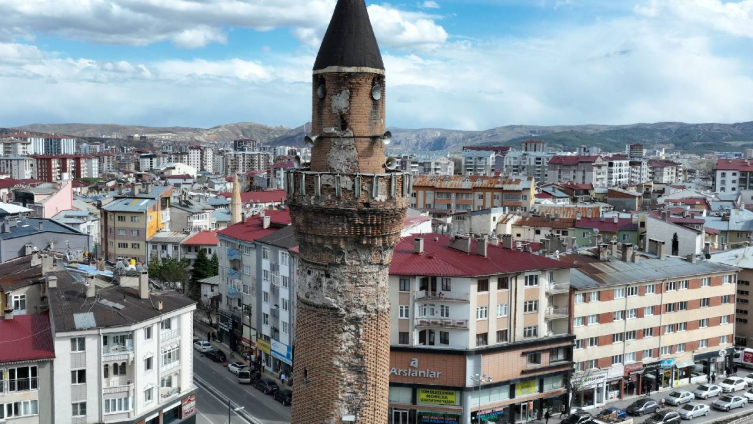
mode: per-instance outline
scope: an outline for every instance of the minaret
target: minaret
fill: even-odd
[[[242,205],[240,185],[237,174],[235,174],[233,182],[233,190],[230,207],[231,211],[231,225],[236,224],[242,221]]]
[[[385,73],[381,55],[369,19],[364,0],[339,0],[315,63],[313,74],[313,108],[312,131],[309,142],[313,141],[310,168],[294,169],[287,174],[288,203],[300,251],[298,274],[294,369],[296,395],[292,407],[292,424],[357,422],[367,424],[387,424],[388,418],[390,339],[390,307],[388,295],[388,273],[394,246],[399,240],[410,192],[410,175],[390,171],[385,163]]]

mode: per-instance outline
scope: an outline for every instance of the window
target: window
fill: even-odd
[[[667,282],[665,285],[665,291],[675,291],[677,287],[677,282]]]
[[[654,314],[654,308],[653,306],[649,306],[644,308],[644,317],[647,316],[653,316]]]
[[[702,279],[701,285],[702,287],[706,287],[710,286],[711,277],[705,277],[703,278]]]
[[[480,333],[476,335],[476,345],[480,347],[483,346],[487,346],[488,342],[488,333]]]
[[[685,322],[681,322],[683,323],[677,323],[676,326],[676,331],[679,332],[686,331],[687,327],[687,323]]]
[[[399,308],[399,318],[402,319],[409,319],[410,317],[410,306],[404,305],[400,305]]]
[[[154,389],[152,386],[144,391],[144,402],[147,403],[152,402],[154,399],[153,393]]]
[[[281,278],[281,283],[283,288],[288,288],[288,276],[282,275]]]
[[[265,313],[262,314],[263,321],[263,325],[269,325],[269,314]]]
[[[643,338],[653,337],[654,335],[654,328],[645,328],[647,329],[643,329]]]
[[[634,309],[629,309],[625,312],[627,312],[627,319],[633,319],[637,318],[637,309],[633,308]]]
[[[440,316],[444,318],[449,318],[450,314],[450,306],[444,305],[440,305]]]
[[[85,338],[83,337],[75,337],[77,338],[72,338],[70,339],[71,345],[71,352],[84,352],[85,350]]]
[[[575,342],[574,349],[583,349],[585,345],[585,340],[583,339],[577,339]]]
[[[669,313],[670,312],[675,312],[677,307],[677,304],[671,303],[665,305],[665,312]]]
[[[680,353],[685,352],[686,344],[684,343],[680,343],[675,346],[675,351],[676,353]]]
[[[252,271],[252,267],[249,265],[244,265],[243,268],[243,274],[246,275],[251,275]]]
[[[727,275],[723,276],[723,284],[731,284],[733,281],[733,275]],[[739,234],[738,237],[740,237],[743,235]]]
[[[173,379],[172,375],[170,375],[166,377],[161,378],[160,387],[163,388],[168,388],[173,387]]]
[[[269,302],[269,292],[265,291],[263,293],[263,302],[266,304],[270,303]]]
[[[538,282],[539,276],[536,274],[532,275],[526,275],[525,278],[525,286],[528,287],[534,287],[538,286]]]
[[[281,298],[281,306],[283,311],[285,311],[289,310],[289,303],[288,299],[283,298],[282,300]]]
[[[131,216],[130,219],[131,222],[134,223],[138,223],[140,221],[140,217],[138,216]]]
[[[575,304],[581,304],[585,302],[585,294],[581,293],[577,294],[575,294],[574,301]]]
[[[700,307],[709,307],[710,303],[710,298],[702,298],[700,301]]]
[[[679,282],[679,290],[684,290],[688,289],[689,285],[689,281],[688,280],[684,280]]]
[[[3,393],[3,380],[7,378],[6,385],[6,392],[17,392],[35,390],[38,388],[37,372],[37,366],[20,366],[7,369],[7,375],[3,377],[3,370],[0,369],[0,393]]]
[[[625,341],[624,340],[624,334],[622,333],[617,333],[613,334],[613,343],[617,343]]]
[[[283,334],[289,334],[289,323],[284,321],[281,321],[281,329]]]
[[[147,341],[148,340],[152,339],[153,335],[153,330],[152,326],[150,326],[145,328],[144,329],[144,337]]]
[[[619,364],[623,363],[623,356],[621,355],[615,355],[613,356],[612,357],[612,364]]]
[[[140,244],[138,243],[132,243],[131,246],[132,249],[140,249]]]
[[[449,345],[450,341],[450,333],[446,331],[440,331],[440,344],[445,345]]]
[[[120,236],[125,236],[126,234],[126,230],[124,229],[118,229],[117,231],[117,235]]]
[[[673,324],[667,324],[669,325],[665,325],[665,329],[664,333],[666,334],[670,334],[674,332],[675,328],[675,325]]]
[[[501,276],[503,277],[498,277],[498,282],[497,289],[500,290],[508,290],[509,288],[509,277],[505,276]]]
[[[660,354],[661,356],[670,355],[671,353],[671,346],[662,346],[660,350]]]
[[[80,402],[76,403],[72,403],[72,415],[73,417],[77,417],[86,416],[86,402]]]
[[[624,319],[625,315],[625,311],[615,311],[613,314],[613,320],[615,321],[619,321]]]
[[[638,296],[638,288],[637,286],[627,287],[627,296],[630,297]]]
[[[289,254],[286,252],[280,252],[280,264],[286,266],[288,265],[289,261]]]
[[[263,247],[262,250],[262,259],[265,260],[269,260],[269,252],[270,254],[269,248],[265,247]]]
[[[509,330],[506,329],[502,330],[497,330],[496,335],[497,339],[497,343],[504,343],[508,342],[508,331]]]
[[[538,326],[533,326],[529,327],[524,327],[524,338],[527,338],[538,337]]]
[[[148,371],[153,369],[153,356],[152,358],[151,356],[144,359],[144,369]]]
[[[79,370],[75,370],[71,371],[71,384],[82,384],[86,383],[86,371],[85,369],[81,369]]]
[[[649,358],[652,358],[653,354],[653,349],[645,349],[642,354],[643,360],[645,360]]]
[[[405,345],[409,344],[409,332],[399,332],[398,336],[398,344]]]
[[[614,290],[614,298],[616,299],[625,297],[625,289],[623,288],[619,288]]]
[[[707,319],[701,319],[699,322],[699,328],[707,328],[709,323],[709,320]]]
[[[449,278],[441,278],[441,290],[444,292],[451,291],[451,279]]]
[[[109,399],[104,399],[105,414],[109,414],[125,412],[130,411],[132,406],[132,399],[129,397],[123,397],[125,398]]]
[[[488,319],[488,307],[484,306],[482,307],[477,307],[477,320],[486,319]]]
[[[576,327],[580,327],[584,325],[585,321],[585,317],[577,317],[573,319],[573,326]]]
[[[536,365],[541,364],[541,354],[539,353],[531,353],[527,355],[527,363]]]
[[[113,364],[113,374],[114,376],[121,375],[127,375],[127,372],[126,363],[124,362],[119,364],[117,363]]]
[[[588,325],[598,325],[599,323],[599,316],[595,314],[593,315],[589,315],[588,318]]]
[[[637,336],[637,332],[634,330],[630,331],[627,331],[625,334],[625,340],[629,340],[628,341],[632,340],[636,340]]]
[[[727,335],[725,335],[720,337],[720,344],[725,344],[729,343],[729,336]]]
[[[724,304],[729,304],[730,302],[730,295],[725,295],[721,297],[721,303]]]
[[[171,330],[172,324],[171,326],[172,320],[170,319],[166,319],[162,321],[161,320],[160,327],[161,325],[161,330]]]
[[[707,348],[708,346],[708,339],[701,339],[703,340],[699,340],[698,348]]]
[[[25,311],[26,309],[26,297],[25,293],[20,295],[13,295],[12,298],[13,310],[16,311]]]
[[[535,301],[528,301],[524,302],[524,313],[530,313],[537,312],[538,310],[538,301],[533,300]]]
[[[591,337],[587,339],[587,346],[588,348],[597,347],[599,346],[598,337]]]
[[[399,291],[404,292],[409,292],[411,284],[410,283],[410,279],[406,278],[401,278],[399,281]]]
[[[687,301],[681,301],[683,302],[678,302],[677,306],[677,310],[681,311],[683,310],[687,310],[688,305]]]
[[[624,361],[625,363],[629,363],[636,362],[636,352],[629,352],[631,353],[626,353],[624,356]]]
[[[585,367],[587,370],[592,369],[598,369],[597,360],[587,360],[585,363]]]
[[[730,320],[729,316],[724,315],[726,316],[720,316],[720,325],[729,324]]]
[[[128,248],[128,243],[124,243],[118,242],[118,248]]]
[[[497,317],[506,317],[508,314],[508,304],[501,304],[497,305]]]
[[[489,280],[487,279],[479,279],[477,285],[477,291],[480,292],[488,292],[489,290]]]
[[[162,353],[162,361],[161,365],[164,366],[169,365],[173,363],[178,362],[180,358],[180,347],[175,347]]]
[[[29,401],[25,401],[11,402],[4,405],[0,404],[0,408],[1,410],[3,405],[5,408],[5,418],[15,418],[34,415],[38,414],[38,400],[31,400]],[[0,420],[2,417],[2,412],[0,412]]]
[[[648,294],[655,294],[656,292],[656,285],[646,285],[645,288],[645,293]]]

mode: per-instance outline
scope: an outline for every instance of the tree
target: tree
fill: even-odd
[[[201,280],[202,280],[210,276],[211,268],[212,264],[206,254],[206,249],[201,249],[198,253],[196,258],[193,264],[193,268],[191,272],[191,277],[188,290],[188,294],[190,298],[196,301],[200,301],[200,292]]]
[[[210,270],[210,274],[207,276],[214,276],[218,275],[219,271],[219,263],[218,256],[215,252],[212,256],[210,263],[211,263]]]
[[[188,260],[184,259],[178,260],[170,258],[165,258],[161,260],[154,258],[150,263],[148,268],[150,276],[160,280],[171,287],[183,286],[188,276],[187,268],[189,264]]]

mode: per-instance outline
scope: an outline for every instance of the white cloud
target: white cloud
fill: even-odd
[[[444,28],[436,23],[432,18],[422,14],[405,12],[389,7],[377,5],[371,5],[368,10],[376,34],[381,44],[388,47],[411,48],[421,51],[434,49],[447,41],[448,35]]]
[[[216,28],[204,27],[187,29],[173,36],[172,38],[176,46],[182,48],[191,49],[205,46],[210,43],[217,42],[224,44],[228,41],[226,35]]]
[[[674,21],[679,20],[686,25],[697,25],[736,36],[753,37],[753,0],[726,1],[718,0],[652,0],[644,5],[636,5],[635,12],[653,18],[674,18]]]
[[[436,1],[427,0],[429,1],[424,1],[422,5],[423,8],[433,9],[437,9],[441,7],[440,6]]]

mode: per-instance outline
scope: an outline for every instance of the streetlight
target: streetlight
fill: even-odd
[[[246,408],[241,406],[234,408],[232,408],[232,404],[230,399],[228,399],[228,424],[232,423],[231,422],[231,416],[232,412],[237,412],[242,410]]]
[[[481,420],[480,415],[481,417],[481,403],[480,390],[482,383],[492,383],[492,378],[485,374],[476,374],[471,376],[471,380],[478,384],[478,391],[479,403],[478,401],[479,407],[477,413],[477,423],[480,424]]]

